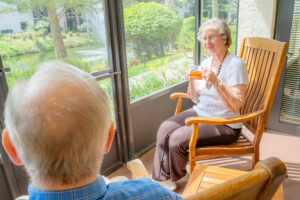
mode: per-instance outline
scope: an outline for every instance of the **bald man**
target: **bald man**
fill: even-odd
[[[58,61],[54,61],[46,64],[27,81],[18,81],[9,91],[5,105],[5,128],[2,134],[2,144],[13,163],[24,166],[31,180],[28,190],[29,198],[42,200],[97,199],[180,199],[181,197],[147,178],[143,178],[136,180],[106,184],[102,176],[98,174],[104,154],[109,151],[114,135],[114,127],[111,120],[110,105],[108,97],[91,75],[72,66]]]

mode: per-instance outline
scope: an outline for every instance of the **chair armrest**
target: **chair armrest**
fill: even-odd
[[[171,99],[173,100],[177,98],[190,98],[187,93],[172,93],[170,96]]]
[[[136,159],[132,160],[128,162],[127,163],[127,167],[132,173],[132,180],[134,180],[138,178],[145,177],[151,179],[152,179],[151,176],[140,159]]]
[[[237,123],[241,122],[245,122],[251,120],[260,116],[264,115],[265,111],[266,110],[259,110],[254,112],[242,115],[236,117],[226,118],[216,118],[198,117],[190,117],[185,120],[186,125],[189,126],[193,125],[194,124],[201,123],[213,125],[221,125]]]
[[[190,98],[188,94],[186,93],[172,93],[170,96],[171,100],[177,99],[177,104],[176,106],[175,115],[181,112],[181,108],[182,98],[186,98],[188,99]]]

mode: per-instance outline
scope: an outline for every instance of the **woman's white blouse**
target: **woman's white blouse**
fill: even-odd
[[[234,117],[240,115],[239,111],[231,111],[226,108],[214,87],[213,86],[208,89],[206,87],[206,81],[203,79],[199,80],[194,80],[196,89],[200,90],[200,95],[198,99],[197,104],[193,107],[198,116],[204,117],[217,118],[223,118]],[[235,55],[231,54],[226,57],[223,63],[218,77],[226,86],[230,86],[240,84],[248,84],[249,81],[248,76],[248,72],[245,64],[243,60]],[[210,69],[212,60],[212,56],[203,61],[199,69],[207,68]],[[235,124],[229,124],[227,125],[233,128],[241,128],[243,123],[237,123]],[[212,68],[216,74],[216,69]]]

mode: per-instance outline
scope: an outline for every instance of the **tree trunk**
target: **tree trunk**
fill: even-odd
[[[218,0],[212,0],[212,12],[213,18],[218,18]]]
[[[59,59],[66,57],[67,55],[66,51],[62,37],[57,14],[55,5],[50,3],[50,4],[47,8],[48,15],[48,19],[50,26],[53,41],[56,57]]]

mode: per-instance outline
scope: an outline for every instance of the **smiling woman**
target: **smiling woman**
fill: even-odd
[[[248,75],[246,65],[242,59],[228,52],[228,49],[232,43],[230,30],[225,21],[217,19],[212,19],[205,22],[200,28],[198,34],[198,38],[206,50],[211,56],[203,61],[198,70],[202,70],[203,74],[203,79],[198,79],[190,78],[190,76],[186,76],[189,82],[188,91],[189,97],[196,103],[193,107],[167,119],[160,126],[157,133],[157,140],[153,171],[152,175],[155,180],[161,181],[165,184],[174,185],[174,182],[185,176],[186,172],[186,166],[188,159],[188,149],[193,127],[187,127],[184,120],[188,117],[199,116],[204,117],[221,118],[234,117],[240,115],[239,109],[243,104],[248,82]],[[236,124],[220,125],[215,125],[199,124],[198,132],[197,147],[212,145],[229,144],[235,142],[238,138],[241,132],[242,124],[237,122]]]

